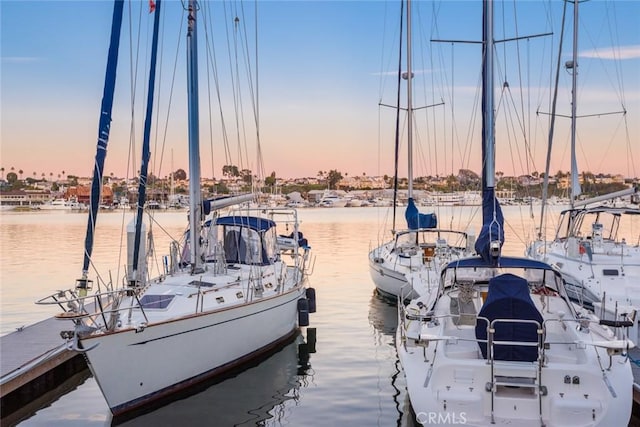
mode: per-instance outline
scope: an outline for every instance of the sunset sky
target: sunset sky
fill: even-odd
[[[334,169],[352,176],[393,174],[395,110],[378,104],[396,104],[399,1],[271,1],[252,2],[201,1],[200,37],[206,33],[216,46],[200,41],[200,48],[215,52],[222,108],[217,101],[213,77],[208,78],[205,54],[200,57],[200,113],[213,119],[201,122],[202,176],[221,176],[222,165],[231,163],[256,171],[254,112],[249,93],[258,93],[261,148],[266,174],[275,171],[278,177],[316,177],[318,172]],[[69,174],[89,176],[92,170],[113,3],[105,1],[1,1],[0,167],[24,171],[24,176]],[[434,39],[479,41],[481,37],[481,1],[413,1],[413,53],[415,125],[415,175],[444,175],[465,167],[480,172],[479,112],[480,44],[438,43]],[[578,106],[578,122],[578,162],[581,170],[640,177],[640,1],[602,1],[580,2]],[[496,44],[497,169],[508,175],[544,170],[549,124],[550,101],[559,44],[563,2],[539,1],[497,2],[495,14],[496,40],[552,32],[552,36]],[[130,57],[142,65],[147,59],[153,16],[148,10],[148,1],[127,4],[120,53],[120,70],[105,174],[133,176],[139,162],[146,90],[146,70],[132,71]],[[185,126],[186,99],[184,93],[184,33],[181,2],[174,0],[162,2],[163,26],[171,36],[162,45],[161,99],[153,134],[152,172],[161,177],[178,168],[188,169]],[[569,119],[557,118],[550,171],[569,170]],[[561,70],[557,109],[559,115],[570,115],[570,73]],[[562,64],[571,58],[572,11],[564,39]],[[248,60],[260,78],[251,89],[244,76]],[[136,76],[135,113],[131,111],[131,74]],[[406,174],[406,135],[403,139],[400,174]],[[255,10],[258,17],[258,61],[255,65]],[[403,80],[400,103],[406,108],[406,88]],[[173,79],[175,65],[174,92],[163,87]],[[239,32],[232,31],[235,16],[239,17]],[[142,23],[142,32],[129,34]],[[132,115],[137,118],[130,137]],[[419,108],[444,102],[435,108]]]

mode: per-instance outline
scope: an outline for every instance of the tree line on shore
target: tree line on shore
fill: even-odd
[[[298,192],[304,195],[313,190],[336,189],[347,190],[378,190],[382,188],[367,186],[363,179],[347,181],[348,174],[334,169],[327,171],[320,170],[315,180],[286,180],[278,179],[274,171],[263,179],[259,179],[248,169],[241,169],[233,165],[225,165],[222,169],[223,179],[204,180],[208,182],[202,189],[212,194],[225,194],[235,191],[247,191],[257,187],[265,191],[284,193]],[[55,193],[63,186],[76,186],[80,177],[72,175],[66,175],[64,170],[56,175],[42,173],[39,178],[36,172],[23,179],[24,171],[20,169],[16,171],[14,167],[5,176],[5,167],[0,168],[4,191],[42,188],[43,184]],[[444,177],[423,176],[414,179],[414,188],[426,191],[440,192],[479,191],[481,187],[481,180],[478,174],[470,170],[461,169],[456,176],[452,174]],[[534,172],[524,178],[506,176],[501,172],[496,172],[497,190],[510,192],[515,197],[541,197],[544,173]],[[609,193],[627,188],[634,180],[627,182],[613,182],[601,179],[610,175],[596,175],[590,172],[584,172],[581,176],[583,194],[588,196]],[[149,173],[148,182],[150,187],[160,193],[174,192],[178,194],[188,192],[185,184],[188,174],[182,169],[178,169],[163,179]],[[550,176],[548,196],[564,197],[568,195],[566,182],[571,173],[558,171],[554,176]],[[115,195],[127,194],[130,183],[123,179],[117,178],[112,173],[103,178],[105,185],[110,185]],[[408,179],[383,175],[384,188],[397,188],[402,191],[408,188]]]

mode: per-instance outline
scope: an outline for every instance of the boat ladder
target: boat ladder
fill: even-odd
[[[493,319],[490,324],[487,337],[487,360],[490,365],[491,379],[485,386],[486,391],[491,393],[491,422],[495,424],[495,413],[496,397],[500,397],[500,390],[511,389],[529,389],[535,394],[537,402],[537,409],[541,427],[545,426],[542,415],[542,397],[547,395],[547,387],[541,384],[542,365],[544,359],[543,330],[541,324],[535,320],[519,319]],[[496,325],[500,323],[525,324],[532,324],[536,326],[537,336],[537,341],[499,341],[495,339]],[[497,345],[506,346],[537,347],[537,360],[532,362],[526,361],[495,360],[495,349]]]

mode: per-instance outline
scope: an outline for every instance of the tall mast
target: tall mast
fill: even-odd
[[[408,197],[413,198],[413,140],[412,136],[413,132],[413,118],[412,95],[412,53],[411,49],[412,45],[411,41],[412,37],[411,26],[411,0],[407,0],[407,103],[408,101],[407,111],[408,119],[407,117],[408,134],[407,139],[408,161]]]
[[[188,100],[189,179],[190,209],[189,215],[190,231],[190,261],[192,273],[196,274],[204,271],[201,256],[200,239],[202,215],[202,200],[200,189],[201,174],[200,169],[199,138],[198,78],[197,37],[196,15],[198,6],[196,0],[189,0],[188,7],[187,48]]]
[[[482,179],[483,191],[487,189],[493,189],[495,186],[495,156],[494,113],[494,87],[493,83],[494,79],[493,52],[493,2],[485,0],[483,3],[483,13],[484,17],[483,22],[483,73],[482,92],[483,96],[482,103],[482,133],[483,175]],[[486,223],[487,218],[483,218],[484,222]]]
[[[482,197],[483,225],[475,245],[476,252],[487,262],[496,265],[499,261],[502,246],[504,242],[504,230],[503,226],[504,220],[500,205],[495,195],[495,142],[494,119],[494,65],[493,5],[493,0],[483,0],[483,32],[482,73],[483,77],[482,84],[482,152],[483,158]]]
[[[140,253],[140,244],[142,237],[143,211],[146,198],[146,191],[148,175],[148,170],[151,153],[150,146],[151,129],[153,114],[153,105],[155,86],[155,82],[159,36],[161,1],[157,0],[155,5],[154,26],[153,30],[151,55],[148,86],[146,111],[143,135],[142,158],[139,178],[138,193],[138,199],[135,225],[134,248],[132,264],[133,270],[129,282],[131,286],[144,279],[142,272],[138,270]]]
[[[578,10],[579,0],[574,0],[573,45],[572,61],[570,67],[572,70],[572,95],[571,118],[571,191],[570,204],[573,209],[575,200],[580,195],[581,191],[579,182],[576,152],[576,132],[577,110],[577,76],[578,64],[577,60],[578,42]]]

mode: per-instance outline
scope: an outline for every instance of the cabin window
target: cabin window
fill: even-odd
[[[617,276],[619,275],[619,271],[616,269],[603,269],[603,275],[606,276]]]
[[[140,302],[140,306],[144,309],[164,309],[168,306],[175,296],[176,295],[144,295]]]
[[[235,263],[257,265],[269,264],[269,256],[275,256],[275,238],[267,233],[268,238],[264,241],[261,235],[255,230],[244,227],[226,226],[224,233],[224,238],[223,245],[226,261],[229,263]]]
[[[271,228],[263,234],[263,253],[262,262],[266,264],[276,259],[277,257],[277,233],[275,228]]]
[[[216,297],[216,301],[219,303],[224,303],[225,299],[224,301],[224,297]]]
[[[198,287],[212,287],[216,284],[214,283],[196,280],[189,282],[189,286],[190,285]]]

